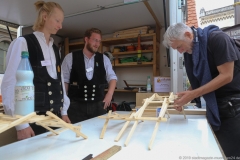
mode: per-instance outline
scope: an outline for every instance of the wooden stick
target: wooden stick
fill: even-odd
[[[135,121],[133,126],[124,144],[126,146],[127,146],[133,134],[133,133],[135,130],[138,124],[138,121]]]
[[[59,135],[59,133],[51,128],[45,125],[40,122],[37,122],[36,124],[41,126],[50,131],[55,135]]]
[[[25,120],[30,118],[31,117],[37,115],[35,114],[37,113],[33,112],[27,115],[12,122],[6,127],[2,128],[0,131],[0,133],[4,132],[5,130],[9,130],[8,129],[20,124],[21,122],[25,121]]]
[[[109,119],[110,118],[107,118],[104,124],[102,131],[100,135],[100,139],[103,139],[104,135],[106,131]],[[112,111],[111,109],[108,113],[108,116],[110,116],[112,112]]]
[[[67,128],[62,128],[58,130],[57,133],[61,134],[60,133],[67,130]],[[47,136],[55,136],[57,134],[54,133],[50,133],[52,134],[48,134]]]
[[[184,111],[184,106],[182,106],[182,112],[184,116],[185,120],[186,119],[186,115]]]
[[[121,137],[123,133],[126,129],[130,122],[131,121],[126,121],[128,122],[125,122],[124,126],[122,128],[115,139],[115,142],[118,142]],[[133,117],[135,113],[132,113],[129,118],[133,118]]]
[[[155,125],[153,133],[151,138],[150,141],[148,149],[151,150],[153,142],[154,142],[156,136],[156,132],[157,133],[160,122],[161,121],[157,121]],[[159,117],[163,117],[165,115],[169,102],[167,98],[164,98],[164,102],[162,106],[161,110],[159,114]]]
[[[70,129],[74,132],[75,132],[77,137],[81,136],[85,139],[87,139],[87,136],[82,133],[78,130],[79,129],[75,127],[71,124],[65,122],[61,119],[52,113],[53,112],[47,111],[46,114],[54,118],[55,119],[57,119],[62,125],[63,123],[63,126]]]
[[[152,136],[150,140],[150,142],[148,148],[150,151],[152,149],[152,145],[155,139],[157,131],[158,131],[158,129],[160,122],[156,122]]]

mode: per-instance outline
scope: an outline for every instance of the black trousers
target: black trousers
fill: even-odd
[[[236,157],[240,158],[240,101],[233,98],[240,98],[240,94],[236,94],[228,97],[223,98],[220,100],[218,100],[218,104],[220,115],[221,125],[219,130],[214,132],[225,154],[228,159],[233,159],[233,157],[238,158]],[[224,105],[224,101],[225,103],[230,105]]]
[[[68,116],[71,121],[72,124],[82,121],[98,116],[108,113],[107,112],[103,107],[104,107],[104,103],[102,101],[96,102],[87,102],[71,101],[68,111]]]
[[[227,158],[231,159],[232,156],[237,157],[237,155],[240,159],[240,113],[235,116],[236,117],[230,118],[221,119],[221,125],[219,130],[218,131],[214,131],[217,138]]]
[[[34,124],[36,123],[31,123],[30,126],[33,130],[36,136],[37,135],[50,131],[48,130],[43,127],[39,125]],[[59,117],[60,119],[61,117],[61,113],[59,112],[52,112]],[[38,112],[37,115],[46,115],[46,112]],[[58,129],[58,127],[49,127],[52,129]]]

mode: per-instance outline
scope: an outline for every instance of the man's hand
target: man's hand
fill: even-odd
[[[182,110],[182,106],[186,104],[195,98],[194,90],[190,91],[186,91],[178,93],[177,92],[178,98],[174,100],[174,108],[179,111],[181,112]]]
[[[104,109],[105,109],[110,105],[112,98],[112,94],[107,93],[105,96],[104,101],[103,99],[104,105]]]
[[[35,136],[35,134],[31,127],[30,126],[24,129],[20,130],[17,131],[17,139],[20,140],[26,139],[31,137]]]
[[[68,115],[62,115],[62,120],[66,122],[67,123],[71,123],[70,119],[69,119]]]

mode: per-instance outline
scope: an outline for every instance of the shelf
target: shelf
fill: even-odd
[[[152,66],[153,64],[153,62],[142,62],[142,64],[137,64],[137,62],[130,62],[128,63],[121,63],[123,64],[119,63],[114,65],[115,64],[112,64],[114,68],[115,67],[141,67]]]
[[[84,47],[84,42],[71,42],[73,43],[69,43],[69,50],[70,52],[81,49]]]
[[[127,55],[134,54],[138,54],[138,51],[126,51],[124,52],[118,52],[112,53],[113,57],[115,55]],[[151,53],[154,51],[152,50],[141,50],[141,53]]]
[[[139,91],[138,90],[137,88],[132,90],[119,89],[115,89],[114,92],[129,92],[133,93],[134,91],[134,93]],[[105,91],[108,91],[108,89],[105,89]]]
[[[69,43],[69,46],[82,45],[84,45],[84,42],[71,42],[73,43]]]
[[[107,45],[117,45],[124,44],[133,43],[137,42],[138,38],[138,34],[134,35],[136,36],[130,36],[115,38],[107,38],[102,40],[102,45],[106,46]],[[152,41],[153,41],[154,38],[153,37],[157,35],[154,33],[150,34],[141,34],[141,42]]]

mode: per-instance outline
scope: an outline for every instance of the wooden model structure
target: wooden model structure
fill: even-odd
[[[75,126],[71,124],[67,123],[60,118],[53,114],[52,112],[48,111],[46,112],[47,116],[43,115],[36,115],[36,112],[31,113],[25,116],[16,115],[13,117],[9,115],[5,115],[2,113],[0,113],[0,133],[1,133],[15,126],[26,123],[35,123],[38,125],[39,125],[52,132],[53,133],[48,136],[57,135],[58,135],[63,131],[67,129],[69,129],[76,133],[76,137],[82,137],[87,140],[87,136],[80,132],[81,126]],[[53,130],[53,129],[49,127],[58,127],[62,128],[58,130]]]
[[[115,141],[119,141],[119,140],[123,134],[123,132],[124,132],[131,121],[134,121],[134,123],[130,132],[124,144],[126,146],[127,146],[138,124],[138,121],[143,121],[147,120],[152,121],[156,121],[156,122],[152,136],[149,144],[148,149],[151,150],[152,146],[153,143],[157,133],[159,125],[161,121],[167,121],[167,117],[166,119],[165,116],[166,112],[168,115],[168,117],[170,117],[168,113],[167,109],[169,106],[169,104],[173,104],[174,100],[177,97],[171,93],[170,96],[160,96],[156,93],[149,98],[144,99],[144,103],[142,107],[139,108],[136,112],[132,112],[128,115],[123,115],[115,113],[112,113],[111,109],[110,111],[109,111],[107,116],[99,116],[99,118],[101,118],[106,119],[106,120],[101,133],[100,138],[101,139],[103,138],[107,127],[108,122],[110,119],[117,120],[122,120],[126,121],[124,125],[115,139]],[[158,103],[162,104],[161,109],[159,113],[158,117],[144,117],[142,116],[144,111],[150,103]],[[185,120],[186,118],[184,110],[184,106],[182,106],[182,112],[184,115]]]

